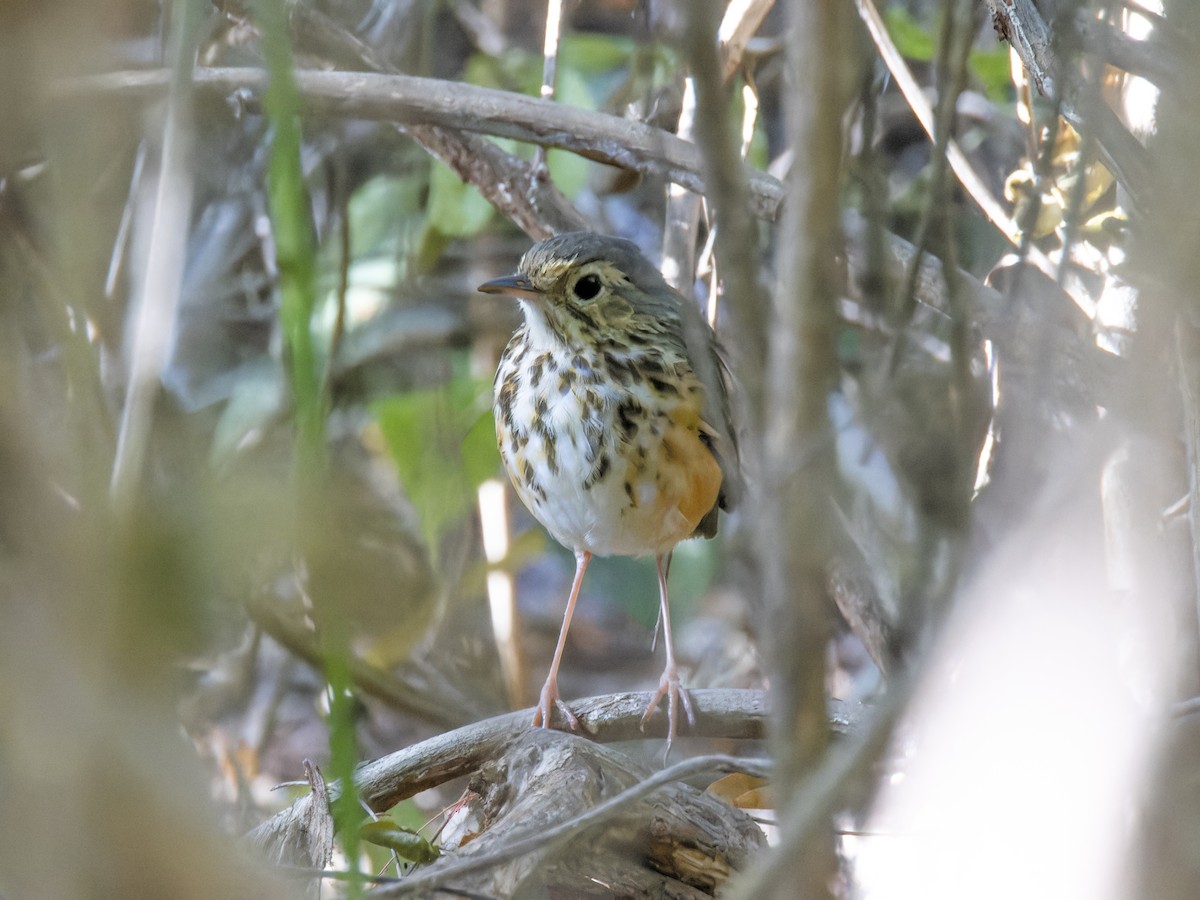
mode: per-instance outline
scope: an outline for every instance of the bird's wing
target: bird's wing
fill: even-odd
[[[730,399],[733,388],[733,380],[716,336],[695,305],[681,297],[680,319],[682,335],[689,361],[706,392],[701,417],[707,428],[703,435],[722,471],[723,480],[717,507],[732,510],[740,498],[743,486],[739,452]],[[710,536],[716,532],[716,506],[697,529],[701,533]]]

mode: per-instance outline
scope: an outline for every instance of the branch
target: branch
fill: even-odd
[[[987,0],[993,16],[993,25],[998,35],[1012,46],[1024,64],[1039,92],[1044,96],[1055,97],[1058,90],[1056,66],[1051,49],[1053,37],[1051,30],[1032,0]]]
[[[874,783],[874,771],[892,739],[901,717],[908,708],[920,680],[917,672],[908,672],[894,678],[871,718],[847,741],[830,745],[817,765],[812,768],[793,793],[791,803],[779,811],[778,822],[781,841],[754,869],[746,872],[728,891],[728,897],[738,899],[785,895],[785,883],[795,872],[794,861],[806,843],[828,826],[832,817],[839,809],[861,804]]]
[[[708,187],[705,194],[720,232],[716,246],[717,270],[724,284],[724,296],[730,309],[734,338],[748,361],[763,358],[768,301],[759,285],[760,261],[757,230],[749,211],[748,195],[755,194],[746,173],[754,171],[741,162],[736,130],[730,126],[729,100],[722,78],[722,61],[714,37],[720,18],[720,4],[714,0],[698,0],[692,4],[686,34],[688,62],[695,88],[696,108],[693,129],[697,146],[702,149],[702,172]],[[751,414],[745,418],[755,434],[761,419],[762,386],[761,367],[748,366],[740,374]]]
[[[988,0],[997,33],[1013,47],[1040,93],[1058,101],[1062,117],[1082,134],[1089,134],[1095,138],[1103,161],[1136,202],[1144,196],[1150,172],[1145,149],[1129,131],[1099,94],[1098,87],[1075,70],[1064,68],[1055,57],[1064,42],[1056,41],[1053,31],[1031,0]]]
[[[660,129],[639,122],[522,95],[443,80],[401,75],[303,70],[296,73],[297,84],[308,111],[347,118],[410,125],[429,125],[568,150],[590,159],[651,176],[661,176],[702,194],[708,191],[703,177],[704,163],[696,146]],[[159,99],[166,91],[170,73],[161,70],[119,72],[59,82],[51,93],[61,98],[89,98],[109,96],[138,100]],[[261,91],[267,80],[263,70],[247,68],[197,68],[193,81],[196,91],[222,97],[245,91]],[[771,220],[779,213],[783,188],[777,180],[749,166],[743,166],[752,213]]]
[[[894,78],[907,103],[931,141],[936,144],[933,109],[891,37],[873,0],[856,0],[856,6],[881,58]],[[958,142],[951,137],[945,137],[946,157],[963,188],[983,213],[1014,247],[1021,246],[1021,234],[1017,225],[1006,212],[979,175],[975,171]]]
[[[842,3],[810,3],[793,0],[788,9],[792,34],[786,60],[790,77],[806,90],[787,99],[788,141],[795,154],[787,179],[788,205],[776,248],[779,287],[768,323],[766,376],[763,380],[761,484],[755,487],[756,548],[763,596],[760,620],[769,635],[766,648],[775,708],[771,750],[777,766],[776,794],[783,808],[791,804],[804,772],[819,761],[829,743],[828,728],[823,728],[827,642],[834,629],[825,582],[833,548],[833,531],[827,526],[839,479],[828,403],[841,371],[837,357],[837,301],[841,288],[837,258],[843,239],[837,215],[844,160],[842,131],[857,66],[851,16]],[[832,834],[809,835],[792,857],[790,895],[827,897],[836,864]]]
[[[722,60],[722,80],[727,81],[739,68],[749,41],[761,26],[774,4],[774,0],[732,0],[726,8],[718,33],[718,39]]]
[[[1191,555],[1193,582],[1197,601],[1200,605],[1200,329],[1187,317],[1181,316],[1175,323],[1175,350],[1177,373],[1182,410],[1182,440],[1186,454],[1188,524],[1191,532]],[[1200,606],[1197,606],[1197,621],[1200,621]]]
[[[710,755],[690,758],[647,777],[588,811],[551,827],[486,852],[457,859],[442,867],[410,875],[399,882],[373,891],[372,896],[401,896],[431,890],[469,875],[487,870],[534,852],[545,852],[556,844],[578,835],[589,829],[613,819],[633,803],[678,780],[712,772],[727,774],[740,772],[764,778],[769,777],[772,768],[768,760],[744,759],[723,755]]]
[[[297,82],[308,109],[334,112],[352,118],[450,125],[445,131],[430,128],[414,136],[454,167],[495,165],[485,154],[493,144],[479,139],[467,144],[468,135],[454,134],[456,130],[524,139],[572,150],[590,158],[661,174],[674,173],[682,184],[704,191],[701,154],[693,145],[659,129],[596,112],[588,112],[529,97],[433,79],[394,75],[306,71],[297,73]],[[170,75],[166,70],[113,73],[59,82],[53,92],[62,99],[109,96],[144,101],[165,97]],[[996,337],[1009,331],[1009,316],[1002,297],[967,276],[972,317],[986,337]],[[218,96],[262,88],[266,76],[258,69],[196,69],[194,89]],[[784,193],[779,180],[746,166],[751,209],[758,215],[773,219],[779,211]],[[942,292],[939,262],[926,258],[917,294],[924,301],[938,306]],[[580,226],[570,207],[548,206],[537,211],[564,230]],[[521,193],[521,178],[510,177],[497,180],[497,194]],[[856,232],[861,234],[861,219],[849,213],[844,220],[853,247]],[[516,222],[532,235],[540,225],[513,212]],[[891,244],[898,257],[908,258],[899,248],[905,243],[896,237]],[[587,124],[579,133],[570,131],[577,119]],[[483,146],[482,158],[471,158],[471,150]],[[858,259],[852,253],[851,268],[860,271]],[[559,220],[549,217],[555,208],[562,213]]]
[[[352,655],[347,660],[351,679],[360,690],[438,727],[456,727],[476,713],[465,696],[453,696],[397,674],[383,670]],[[288,615],[280,604],[253,598],[246,603],[247,612],[254,623],[292,654],[319,672],[323,670],[324,659],[314,632],[297,619]]]
[[[450,731],[358,767],[353,784],[363,803],[379,813],[420,792],[473,772],[484,763],[502,755],[506,746],[532,722],[532,708],[499,716]],[[767,717],[765,692],[748,690],[690,690],[696,719],[691,736],[758,740],[764,737]],[[618,694],[589,698],[571,703],[583,735],[600,742],[666,737],[664,717],[655,717],[643,733],[640,719],[651,696],[648,692]],[[279,846],[293,842],[309,820],[314,796],[309,794],[252,830],[250,840],[263,846]],[[830,723],[834,730],[845,731],[853,726],[854,712],[837,706],[831,708]],[[330,800],[341,794],[341,785],[336,783],[327,786]]]
[[[505,216],[536,241],[560,232],[588,229],[587,222],[549,178],[545,167],[516,158],[494,143],[479,135],[434,126],[414,125],[406,129],[409,136],[428,152],[448,166],[465,182],[472,185]]]
[[[1179,56],[1184,53],[1194,53],[1196,48],[1180,38],[1174,43],[1156,29],[1147,39],[1136,39],[1107,21],[1099,20],[1079,9],[1076,14],[1074,26],[1086,49],[1104,61],[1130,74],[1145,78],[1161,88],[1172,84],[1180,73]]]

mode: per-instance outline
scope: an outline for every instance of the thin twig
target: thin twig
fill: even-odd
[[[1191,533],[1191,556],[1193,580],[1192,588],[1196,603],[1197,618],[1200,622],[1200,330],[1188,317],[1182,316],[1175,323],[1175,352],[1181,402],[1182,436],[1186,457],[1188,522]]]
[[[154,405],[163,372],[167,364],[181,295],[192,200],[194,174],[190,165],[192,98],[189,83],[192,70],[192,47],[197,16],[181,12],[172,28],[171,49],[173,68],[169,73],[169,94],[155,180],[153,207],[148,222],[134,317],[133,337],[125,399],[122,409],[109,490],[120,503],[129,503],[140,475],[151,432]]]
[[[670,284],[687,296],[692,292],[696,271],[695,238],[700,217],[701,197],[679,183],[670,183],[667,188],[667,196],[664,214],[662,250],[660,267],[664,277]],[[677,136],[690,142],[693,138],[696,101],[694,77],[686,77],[676,129]]]
[[[910,105],[919,97],[925,114],[917,113],[935,146],[930,175],[931,195],[924,206],[914,242],[917,252],[910,264],[900,290],[895,323],[898,327],[896,340],[891,344],[888,362],[884,370],[889,380],[893,377],[906,348],[907,331],[904,327],[916,309],[916,286],[923,257],[935,239],[940,243],[938,250],[953,254],[955,247],[947,222],[950,211],[947,169],[955,170],[954,155],[951,151],[956,145],[951,133],[958,98],[965,85],[965,70],[970,43],[962,34],[967,25],[956,26],[956,12],[965,16],[967,12],[951,3],[944,10],[937,60],[938,109],[933,112],[918,89],[912,98],[906,95]],[[952,328],[965,322],[958,314],[961,292],[955,267],[951,265],[946,270],[946,298]],[[856,0],[861,12],[869,9],[878,25],[883,24],[871,0]],[[1021,233],[1010,220],[1011,232],[1005,236],[1020,247]],[[917,85],[905,66],[905,74],[913,88]],[[960,150],[959,156],[968,171],[973,172]],[[897,49],[891,45],[900,65],[904,65]],[[956,353],[956,346],[952,345],[952,360]]]
[[[562,11],[562,0],[548,0],[547,5],[543,50],[543,70],[539,96],[545,101],[553,101],[556,96],[556,80],[558,51],[561,35]],[[533,162],[533,172],[535,177],[542,179],[549,177],[546,166],[546,149],[544,145],[539,144],[536,149]]]
[[[381,669],[351,655],[346,662],[351,678],[358,689],[399,709],[441,727],[455,727],[479,714],[479,710],[472,708],[468,698],[440,695],[427,685]],[[292,654],[320,672],[323,668],[324,659],[316,634],[297,620],[287,615],[278,603],[255,599],[246,604],[247,612],[254,623]]]
[[[733,900],[784,895],[780,879],[787,877],[796,853],[818,832],[829,828],[830,818],[841,807],[861,803],[869,789],[871,772],[890,742],[902,714],[907,710],[919,682],[914,672],[892,679],[886,694],[870,720],[849,742],[830,745],[821,761],[793,792],[793,802],[781,812],[777,824],[783,840],[759,865],[747,871],[728,887],[727,895]]]
[[[556,69],[558,50],[561,34],[562,5],[561,0],[548,0],[544,42],[543,69],[540,91],[541,98],[547,100],[554,100],[556,93]]]
[[[130,179],[130,187],[118,226],[104,286],[104,296],[111,301],[115,297],[119,278],[124,265],[129,245],[129,240],[147,154],[146,141],[139,142]]]
[[[700,218],[701,197],[677,183],[669,186],[664,223],[662,266],[664,277],[676,288],[690,295],[697,270],[696,259],[696,233]],[[741,65],[748,41],[761,25],[775,0],[733,0],[725,10],[717,31],[717,49],[722,62],[721,83],[727,83]],[[686,79],[676,135],[693,142],[696,111],[696,80],[694,74]],[[714,264],[709,296],[710,324],[715,321],[717,270]],[[689,46],[697,39],[707,42],[711,39],[700,29],[699,39],[694,33],[689,40]],[[693,18],[699,14],[694,7],[690,13]],[[692,71],[697,71],[693,60]]]
[[[889,33],[883,20],[872,0],[855,0],[856,7],[880,55],[913,113],[931,141],[937,142],[934,111]],[[948,136],[944,142],[946,155],[951,167],[963,188],[983,213],[1013,246],[1020,246],[1021,231],[976,172],[958,142]]]
[[[334,181],[338,199],[340,220],[338,232],[339,251],[335,317],[328,344],[326,358],[321,380],[320,395],[328,408],[332,406],[334,380],[337,360],[345,331],[346,305],[349,282],[349,271],[351,259],[351,241],[350,200],[344,171],[339,161],[336,165]]]
[[[499,56],[506,47],[506,40],[502,32],[490,18],[469,0],[449,0],[449,8],[460,26],[477,49],[489,56]]]
[[[723,61],[722,76],[727,82],[740,66],[749,41],[758,30],[766,16],[774,5],[775,0],[731,0],[722,18],[717,37]]]
[[[715,37],[721,26],[721,6],[714,0],[698,0],[691,5],[686,36],[688,64],[694,81],[696,98],[695,140],[702,153],[703,175],[707,188],[703,193],[721,234],[716,246],[716,259],[729,303],[732,345],[738,347],[748,361],[765,359],[763,344],[768,301],[759,281],[761,262],[758,250],[758,234],[749,210],[754,189],[747,174],[751,170],[741,161],[738,129],[732,126],[726,85],[722,75],[723,68]],[[762,366],[746,366],[738,372],[747,401],[747,437],[757,433],[761,415]],[[749,455],[758,455],[755,448],[747,447]]]
[[[1176,718],[1181,718],[1193,715],[1200,714],[1200,696],[1195,696],[1186,699],[1175,704],[1171,709],[1171,715]]]

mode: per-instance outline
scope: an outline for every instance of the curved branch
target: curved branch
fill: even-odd
[[[403,880],[373,891],[372,896],[384,897],[403,896],[433,889],[473,873],[480,872],[536,851],[544,851],[549,847],[614,818],[635,802],[665,786],[688,777],[715,772],[725,774],[741,772],[763,778],[771,775],[771,761],[763,759],[746,759],[723,755],[710,755],[690,758],[649,776],[584,813],[545,830],[483,853],[458,859],[439,868],[413,874]]]
[[[305,70],[296,72],[296,82],[308,110],[355,119],[436,126],[568,150],[590,159],[648,175],[663,176],[703,195],[707,190],[702,174],[705,165],[696,146],[660,129],[636,121],[508,92],[443,80],[403,75]],[[59,83],[53,93],[61,97],[111,96],[142,100],[163,96],[170,74],[164,70],[117,72]],[[249,68],[197,68],[193,80],[196,91],[223,96],[246,91],[258,92],[266,85],[266,72]],[[782,185],[772,177],[746,165],[745,170],[752,210],[757,216],[773,219],[778,215],[783,195]]]
[[[381,669],[353,655],[346,660],[351,679],[358,689],[402,711],[440,727],[457,727],[480,713],[466,697],[413,680],[403,675]],[[293,655],[319,672],[323,672],[325,661],[314,632],[278,604],[259,598],[251,598],[246,604],[246,610],[254,624]]]
[[[502,756],[506,748],[529,728],[533,710],[524,710],[477,722],[434,737],[360,766],[355,773],[355,788],[362,802],[379,813],[419,792],[473,772],[486,762]],[[765,691],[725,689],[689,691],[697,718],[691,736],[762,740],[768,717]],[[571,702],[583,735],[599,742],[666,737],[664,717],[655,717],[643,733],[640,720],[651,695],[647,691],[595,697]],[[310,793],[250,831],[251,842],[263,847],[277,849],[304,843],[304,832],[313,815],[314,795]],[[843,732],[852,727],[857,711],[834,705],[829,714],[832,729]],[[328,784],[329,801],[340,795],[340,783]]]

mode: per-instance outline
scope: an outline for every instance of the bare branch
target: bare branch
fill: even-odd
[[[1053,30],[1031,0],[988,0],[996,32],[1014,48],[1040,93],[1059,102],[1061,114],[1077,131],[1094,136],[1105,164],[1137,202],[1143,197],[1150,174],[1145,149],[1098,94],[1098,87],[1075,70],[1064,70],[1055,56],[1059,51]],[[1071,25],[1070,20],[1060,20],[1056,25]],[[1074,37],[1078,42],[1083,35],[1076,31]]]
[[[1200,329],[1185,317],[1180,317],[1175,324],[1175,349],[1183,423],[1183,441],[1186,452],[1187,498],[1188,521],[1192,536],[1191,553],[1193,584],[1200,588]],[[1196,591],[1197,619],[1200,622],[1200,591]]]
[[[682,779],[712,772],[728,773],[743,772],[766,778],[771,770],[769,761],[714,755],[690,758],[668,768],[650,775],[623,791],[577,816],[485,852],[467,856],[426,872],[414,873],[400,882],[373,892],[377,896],[401,896],[429,890],[478,872],[484,871],[531,853],[544,853],[555,845],[600,824],[611,821],[635,802],[662,788]]]
[[[836,301],[841,288],[836,259],[842,242],[838,212],[843,160],[842,123],[859,61],[854,49],[851,13],[841,4],[794,2],[790,4],[789,76],[806,90],[789,98],[788,126],[795,159],[788,176],[788,205],[776,251],[779,285],[766,337],[768,353],[760,419],[763,476],[755,487],[758,563],[762,572],[763,609],[760,614],[772,680],[774,723],[772,751],[779,772],[777,783],[779,809],[788,810],[797,802],[804,776],[824,758],[830,737],[822,724],[826,672],[825,655],[832,624],[828,610],[827,579],[834,535],[829,525],[838,477],[829,411],[829,396],[838,376]],[[781,832],[781,841],[790,844],[786,869],[792,878],[786,893],[815,898],[829,896],[835,866],[832,836],[826,822],[824,829]],[[785,894],[779,883],[753,896]]]
[[[1155,31],[1146,39],[1135,39],[1109,22],[1096,19],[1080,10],[1076,14],[1075,27],[1085,47],[1106,62],[1130,74],[1146,78],[1160,87],[1165,86],[1179,74],[1179,53],[1196,52],[1194,47],[1187,45],[1175,46],[1164,36]]]
[[[993,24],[998,34],[1014,48],[1024,64],[1039,92],[1045,96],[1056,97],[1058,90],[1057,73],[1051,46],[1053,37],[1051,29],[1032,0],[988,0],[993,16]]]
[[[370,808],[380,812],[421,791],[472,772],[488,760],[497,758],[532,719],[532,710],[523,710],[468,725],[362,765],[355,774],[355,789]],[[689,692],[697,715],[692,735],[738,739],[761,739],[765,733],[767,714],[764,692],[746,690],[694,690]],[[648,692],[610,695],[574,701],[571,706],[579,720],[581,733],[603,742],[666,735],[662,716],[652,721],[643,734],[640,719],[651,696]],[[260,843],[270,834],[281,835],[307,821],[308,808],[313,801],[309,794],[255,829],[251,836]],[[329,785],[331,798],[342,790],[339,784]]]
[[[301,71],[295,73],[298,87],[309,110],[353,119],[436,126],[568,150],[590,159],[653,176],[662,176],[701,194],[707,191],[701,154],[695,146],[661,129],[591,110],[585,110],[522,95],[448,81],[402,75],[349,72]],[[118,72],[60,82],[54,92],[59,98],[109,96],[144,100],[163,96],[170,76],[163,70]],[[264,88],[266,81],[265,71],[247,68],[197,68],[194,80],[195,90],[220,97]],[[778,215],[783,189],[776,179],[745,165],[750,206],[753,214],[770,219]]]
[[[383,670],[356,657],[347,660],[351,678],[360,690],[393,706],[441,727],[453,727],[461,724],[476,713],[465,698],[449,696],[426,685],[408,681],[402,676]],[[252,600],[245,605],[253,622],[295,656],[319,671],[323,664],[323,657],[314,633],[297,620],[286,615],[279,605],[258,600]]]
[[[504,215],[536,241],[560,232],[587,229],[587,222],[549,178],[545,167],[519,159],[485,138],[477,135],[434,126],[415,125],[407,127],[407,133],[428,152],[453,170],[466,182],[472,185]]]
[[[662,269],[667,280],[681,291],[690,292],[695,278],[696,262],[696,229],[699,221],[700,197],[674,184],[669,191],[664,221]],[[727,82],[741,65],[747,43],[761,25],[775,0],[733,0],[726,9],[716,34],[722,66],[722,83]],[[676,133],[682,138],[693,141],[696,112],[696,74],[686,79],[681,112]],[[699,29],[700,35],[697,39],[694,27],[687,43],[695,56],[694,41],[710,42],[710,37],[704,28]],[[706,78],[715,78],[714,74],[697,68],[693,60],[692,71]],[[694,25],[703,8],[693,7],[689,19]],[[715,288],[710,295],[710,305],[716,298]]]
[[[715,38],[720,25],[720,5],[712,0],[692,3],[686,37],[689,64],[695,88],[696,112],[693,128],[697,144],[703,151],[703,175],[707,185],[707,198],[721,234],[716,247],[717,261],[730,311],[734,341],[749,360],[762,360],[767,300],[758,282],[760,268],[757,235],[746,198],[755,192],[747,177],[748,167],[740,160],[738,133],[730,124],[728,96],[722,78],[722,63]],[[761,414],[762,380],[760,367],[745,367],[738,373],[747,397],[750,414],[746,418],[752,433],[756,433]]]
[[[723,80],[728,80],[739,67],[747,45],[762,23],[766,16],[774,5],[774,0],[732,0],[725,10],[718,33],[718,40],[723,60],[722,74]]]

